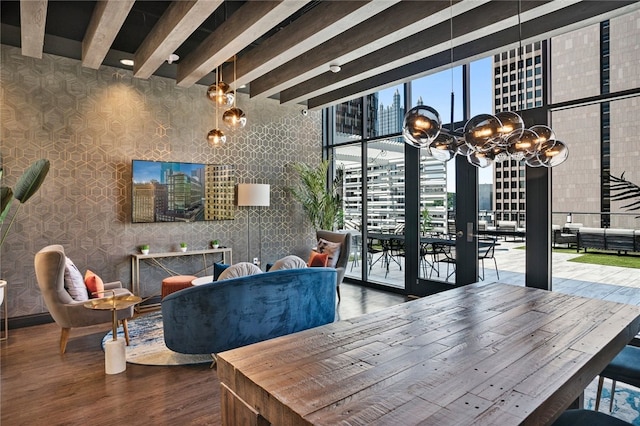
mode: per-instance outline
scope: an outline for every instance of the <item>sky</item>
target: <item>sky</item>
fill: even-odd
[[[174,171],[180,171],[190,176],[192,171],[202,168],[203,164],[191,163],[170,163],[154,161],[138,160],[133,160],[133,167],[132,176],[134,183],[146,183],[152,180],[161,181],[161,168],[163,164],[171,164]]]
[[[453,87],[454,97],[454,121],[462,121],[462,73],[460,65],[452,70],[447,70],[412,81],[412,99],[414,106],[420,96],[424,104],[433,108],[439,113],[442,123],[449,123],[451,119],[451,93]],[[471,62],[471,116],[483,113],[493,113],[493,98],[492,87],[493,71],[492,56]],[[379,94],[379,102],[385,106],[391,105],[393,95],[398,87],[402,95],[402,85],[381,90]],[[447,162],[447,192],[455,192],[455,160]],[[479,169],[479,183],[493,183],[493,166],[483,169]]]

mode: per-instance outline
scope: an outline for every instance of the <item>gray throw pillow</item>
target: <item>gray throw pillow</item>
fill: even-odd
[[[317,244],[317,252],[322,253],[328,254],[328,261],[327,266],[335,268],[340,254],[341,244],[335,242],[331,242],[321,238]]]
[[[289,255],[276,261],[273,265],[269,271],[274,271],[278,270],[291,269],[306,268],[307,266],[306,262],[298,256],[293,255]]]
[[[64,285],[65,288],[71,297],[76,301],[88,301],[88,293],[83,276],[73,262],[66,256],[65,262]]]
[[[242,262],[232,265],[223,271],[218,277],[218,281],[245,276],[253,275],[262,273],[261,269],[257,266],[251,263],[247,262]]]

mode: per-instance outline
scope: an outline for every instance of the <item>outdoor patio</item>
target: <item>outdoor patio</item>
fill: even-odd
[[[640,305],[640,270],[629,268],[570,262],[570,259],[580,256],[582,253],[561,253],[553,252],[552,257],[552,290]],[[525,244],[521,241],[500,241],[500,245],[496,247],[495,254],[499,275],[498,280],[492,259],[485,260],[485,281],[498,281],[525,286],[525,263],[526,251],[522,248]],[[394,261],[390,262],[388,275],[382,261],[377,262],[371,270],[369,277],[370,281],[396,287],[402,287],[404,278],[404,258],[398,257],[401,267]],[[359,278],[361,273],[362,260],[348,264],[346,277]],[[440,264],[440,278],[443,282],[446,276],[447,264]],[[455,282],[455,274],[448,278],[451,283]],[[432,279],[438,279],[435,270],[432,275]]]

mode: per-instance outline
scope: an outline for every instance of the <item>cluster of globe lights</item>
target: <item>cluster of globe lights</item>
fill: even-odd
[[[506,111],[495,114],[480,114],[470,119],[463,128],[452,132],[443,128],[438,112],[432,107],[421,105],[410,109],[405,115],[403,125],[403,135],[405,142],[418,148],[423,148],[435,159],[444,162],[449,161],[457,155],[464,155],[472,165],[482,168],[490,166],[494,161],[503,161],[509,158],[520,161],[531,167],[553,167],[562,163],[568,158],[568,148],[563,142],[559,141],[551,128],[543,125],[537,125],[527,129],[521,117],[513,112]]]
[[[207,90],[207,98],[216,104],[216,128],[209,131],[207,137],[209,144],[214,146],[226,143],[226,136],[223,131],[218,128],[218,107],[224,107],[229,108],[223,113],[222,117],[223,123],[228,130],[232,131],[240,129],[245,127],[247,120],[244,112],[235,106],[235,93],[228,84],[218,80],[216,83],[210,85]]]

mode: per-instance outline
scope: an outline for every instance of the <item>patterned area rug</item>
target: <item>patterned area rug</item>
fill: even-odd
[[[168,349],[164,342],[161,310],[155,312],[143,315],[128,321],[128,326],[130,338],[130,346],[126,346],[126,359],[128,363],[147,365],[159,365],[164,366],[209,363],[213,362],[210,354],[198,355],[181,354]],[[109,332],[102,340],[102,347],[104,351],[105,342],[112,339],[112,332]],[[119,327],[117,338],[124,339],[124,334],[121,327]]]
[[[618,382],[616,384],[613,409],[609,414],[609,407],[611,395],[611,380],[605,378],[599,409],[599,411],[606,413],[635,425],[640,425],[640,389]],[[585,408],[593,410],[595,407],[595,402],[598,378],[597,378],[589,385],[585,391]]]

